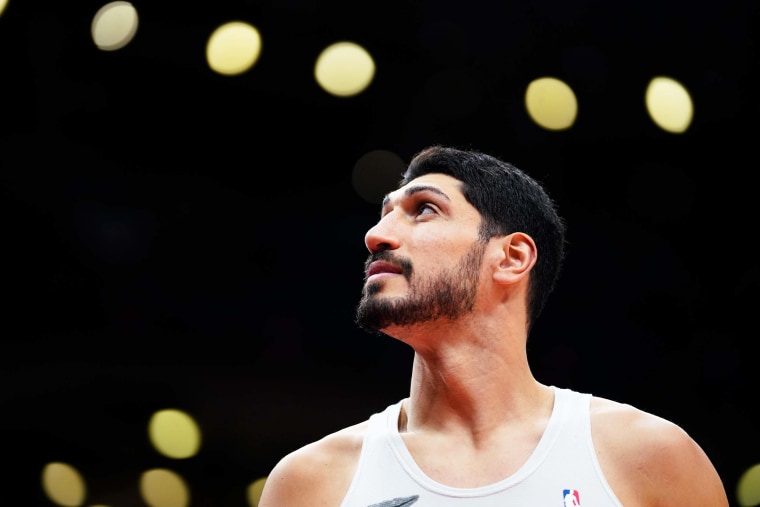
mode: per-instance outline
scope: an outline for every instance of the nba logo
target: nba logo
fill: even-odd
[[[563,490],[564,507],[580,507],[579,491],[570,489]]]

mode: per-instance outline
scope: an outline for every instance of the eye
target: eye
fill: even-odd
[[[437,214],[437,208],[430,203],[426,202],[421,202],[417,207],[417,216],[422,215]]]

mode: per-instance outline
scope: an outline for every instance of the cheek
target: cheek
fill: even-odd
[[[462,264],[462,256],[447,243],[442,243],[437,247],[416,251],[412,259],[413,279],[425,278],[430,279],[445,275],[449,276],[453,274],[458,275],[453,271],[460,271]]]
[[[436,253],[439,255],[450,255],[453,259],[463,254],[470,250],[478,239],[476,235],[468,234],[464,233],[465,227],[462,226],[458,228],[453,227],[444,229],[438,228],[425,228],[421,227],[413,231],[407,240],[409,247],[415,251],[423,251],[427,253]]]
[[[463,225],[459,227],[440,228],[432,227],[418,227],[406,239],[407,252],[416,273],[420,274],[424,273],[432,274],[449,270],[461,262],[473,249],[478,242],[477,230]]]

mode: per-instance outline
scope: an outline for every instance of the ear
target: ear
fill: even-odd
[[[520,232],[516,232],[501,238],[500,246],[500,260],[499,264],[494,272],[494,278],[498,283],[507,284],[513,284],[527,278],[529,273],[535,264],[537,259],[537,250],[533,239],[527,234]]]

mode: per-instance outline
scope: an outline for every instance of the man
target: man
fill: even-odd
[[[677,425],[629,405],[540,383],[532,376],[525,346],[530,330],[553,289],[564,258],[565,228],[553,202],[538,182],[511,165],[483,153],[433,145],[414,156],[398,188],[385,198],[379,222],[366,233],[365,242],[369,251],[363,295],[357,309],[357,323],[365,330],[391,336],[413,347],[414,355],[409,396],[358,424],[330,434],[287,455],[270,472],[260,499],[259,507],[456,507],[545,507],[569,505],[589,507],[728,507],[727,497],[719,475],[699,445]]]

